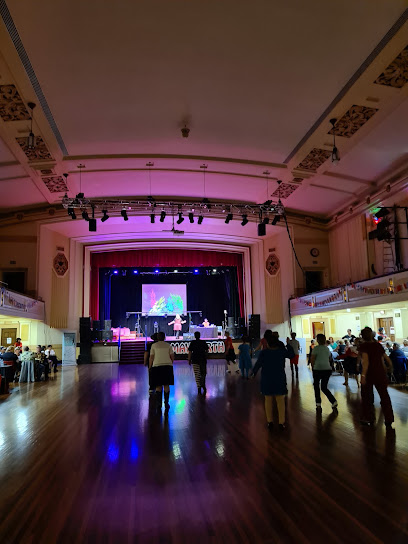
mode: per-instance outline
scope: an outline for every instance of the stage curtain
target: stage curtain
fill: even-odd
[[[199,250],[173,249],[161,249],[157,248],[148,250],[114,251],[110,252],[92,253],[91,258],[91,281],[90,304],[91,315],[94,320],[99,318],[99,268],[150,267],[222,267],[236,267],[237,271],[237,278],[240,316],[244,316],[243,273],[242,255],[237,253],[233,253]]]

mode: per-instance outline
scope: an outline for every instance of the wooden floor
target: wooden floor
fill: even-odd
[[[391,394],[396,416],[395,432],[386,432],[377,405],[378,423],[375,429],[360,428],[358,414],[360,395],[354,382],[346,390],[341,377],[332,377],[330,385],[339,402],[339,415],[333,414],[325,398],[322,417],[316,416],[310,371],[302,365],[298,383],[292,383],[289,371],[288,431],[267,431],[258,380],[245,381],[235,374],[226,376],[223,365],[213,361],[209,366],[208,397],[198,399],[191,369],[183,362],[175,368],[175,386],[170,397],[171,409],[167,419],[150,414],[145,367],[104,364],[65,368],[49,383],[25,384],[15,388],[11,395],[0,399],[0,542],[26,544],[73,543],[174,543],[181,544],[218,543],[394,543],[408,543],[408,393],[392,389]]]

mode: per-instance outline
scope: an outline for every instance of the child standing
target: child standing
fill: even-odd
[[[242,343],[239,347],[239,367],[243,378],[249,379],[249,371],[252,367],[252,363],[250,353],[249,337],[242,337]]]

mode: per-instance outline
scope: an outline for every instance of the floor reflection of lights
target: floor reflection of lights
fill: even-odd
[[[22,412],[20,413],[19,413],[16,419],[16,425],[18,430],[20,434],[24,434],[27,432],[28,426],[27,416]]]
[[[6,442],[4,434],[0,432],[0,448],[3,448],[4,447]]]

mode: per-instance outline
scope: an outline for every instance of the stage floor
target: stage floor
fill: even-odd
[[[213,543],[371,544],[408,542],[407,517],[408,495],[408,397],[406,392],[390,387],[396,418],[396,431],[386,433],[376,400],[378,423],[374,429],[359,426],[360,394],[353,379],[346,390],[341,376],[332,376],[329,386],[339,401],[339,414],[333,414],[327,400],[323,399],[323,415],[316,415],[310,369],[300,365],[300,381],[292,382],[288,371],[288,431],[267,431],[258,380],[245,381],[237,374],[225,375],[225,362],[212,361],[208,366],[208,398],[198,397],[191,367],[184,363],[175,366],[175,384],[170,397],[171,410],[168,417],[158,417],[149,410],[147,372],[144,367],[97,364],[63,368],[51,382],[17,385],[9,397],[0,397],[0,482],[0,542],[53,544],[144,543],[204,544]]]

